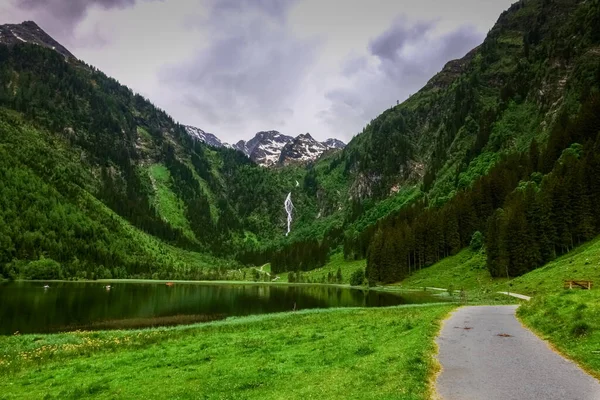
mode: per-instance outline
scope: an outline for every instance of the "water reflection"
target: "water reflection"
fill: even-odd
[[[203,284],[181,283],[170,287],[162,283],[144,283],[112,282],[109,290],[106,283],[78,282],[50,283],[46,289],[43,283],[29,282],[0,283],[0,334],[27,333],[45,333],[79,329],[115,329],[178,324],[213,320],[227,317],[288,311],[293,310],[336,307],[377,307],[438,301],[435,297],[419,294],[401,294],[359,290],[326,286],[284,286],[262,285]]]

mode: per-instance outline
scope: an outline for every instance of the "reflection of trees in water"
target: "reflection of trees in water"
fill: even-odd
[[[23,333],[53,331],[66,326],[90,326],[101,321],[111,321],[129,319],[165,318],[176,315],[202,315],[208,318],[212,315],[245,315],[289,311],[295,309],[359,306],[388,306],[420,301],[389,293],[321,286],[221,285],[177,284],[170,288],[163,284],[145,283],[114,283],[110,291],[104,290],[104,283],[55,283],[45,292],[42,283],[19,282],[1,285],[0,293],[0,333],[11,334],[18,330]]]

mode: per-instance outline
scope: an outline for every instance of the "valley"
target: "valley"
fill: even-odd
[[[600,271],[600,2],[596,0],[526,0],[516,2],[500,15],[481,43],[458,60],[450,61],[421,88],[370,120],[348,143],[298,131],[282,133],[269,126],[234,143],[207,124],[210,133],[177,120],[143,96],[73,54],[34,22],[0,25],[0,300],[0,399],[33,398],[381,398],[428,399],[436,396],[436,376],[445,366],[435,340],[455,333],[441,330],[445,320],[477,318],[477,333],[466,328],[458,336],[475,340],[486,326],[511,326],[510,339],[547,340],[559,354],[557,364],[569,358],[595,378],[600,378],[600,328],[598,324]],[[589,291],[564,289],[564,280],[593,281]],[[347,108],[353,105],[340,91],[325,95]],[[379,40],[394,38],[391,32],[368,44],[369,51],[381,50]],[[239,123],[249,103],[240,100],[234,122]],[[469,306],[504,306],[479,315]],[[501,291],[526,295],[530,302],[507,296]],[[228,91],[239,81],[222,79]],[[269,18],[285,21],[275,10]],[[481,380],[494,382],[487,372]]]

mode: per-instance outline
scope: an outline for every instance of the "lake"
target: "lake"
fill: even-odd
[[[0,283],[0,335],[19,333],[47,333],[76,330],[127,329],[184,324],[217,320],[232,316],[240,316],[308,309],[340,307],[382,307],[416,303],[439,302],[439,298],[423,293],[394,293],[315,285],[299,285],[295,286],[248,284],[175,283],[171,286],[156,282],[49,282],[49,288],[44,288],[45,282],[10,282]]]

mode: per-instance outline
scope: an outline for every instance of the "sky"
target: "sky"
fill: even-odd
[[[416,92],[450,60],[460,58],[481,43],[500,15],[515,0],[155,0],[0,0],[0,24],[33,20],[80,59],[98,68],[149,99],[181,123],[198,127],[230,143],[250,139],[257,131],[274,130],[293,137],[306,132],[321,140],[333,137],[348,141],[362,130],[367,123],[382,112]]]

